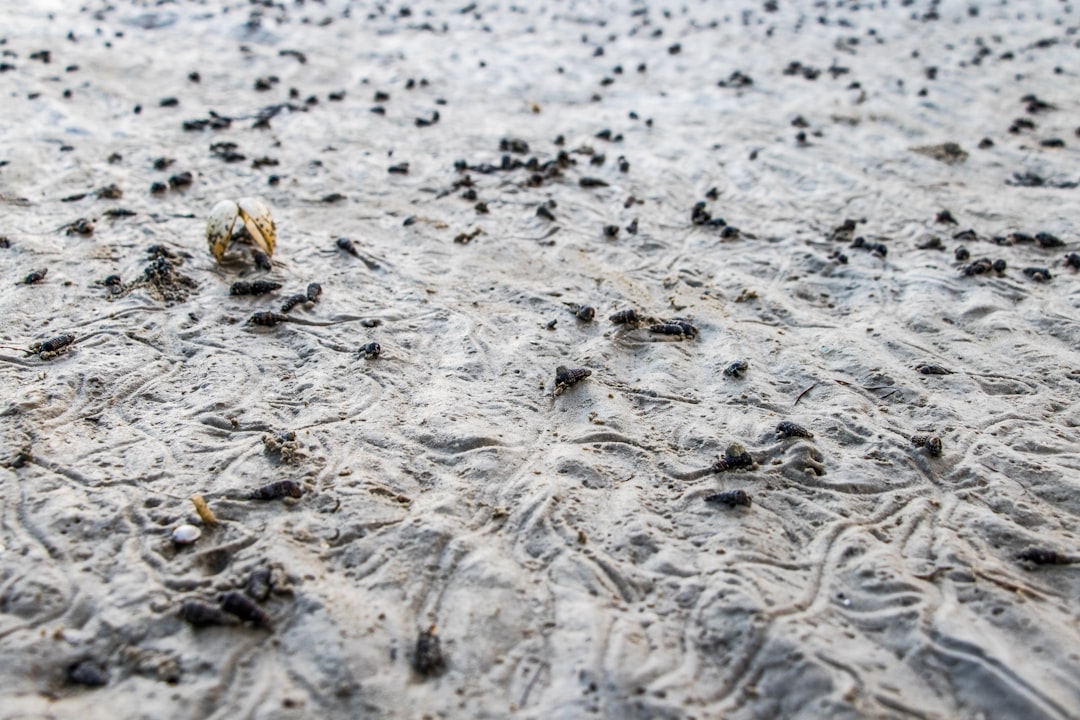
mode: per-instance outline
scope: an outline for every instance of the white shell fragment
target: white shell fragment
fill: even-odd
[[[243,222],[254,246],[268,255],[272,255],[276,242],[276,226],[268,205],[261,197],[245,197],[238,201],[224,200],[218,203],[212,208],[207,222],[206,237],[211,254],[220,262],[231,242],[234,228],[238,218]]]
[[[201,530],[196,526],[188,524],[184,524],[174,529],[172,533],[172,539],[176,544],[183,545],[192,544],[200,538],[201,534]]]

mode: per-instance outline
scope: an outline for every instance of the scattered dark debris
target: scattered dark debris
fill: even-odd
[[[260,280],[250,282],[246,281],[237,281],[233,283],[230,289],[230,294],[235,296],[242,295],[261,295],[277,291],[282,287],[282,283]]]
[[[354,244],[348,237],[339,237],[336,241],[336,246],[340,249],[355,257],[360,257],[359,253]]]
[[[739,379],[748,369],[748,363],[744,360],[736,360],[728,365],[723,372],[724,376]]]
[[[1032,120],[1025,118],[1016,118],[1008,129],[1008,132],[1012,134],[1017,134],[1024,130],[1035,130],[1037,126]]]
[[[937,236],[930,236],[921,241],[916,245],[917,249],[924,250],[940,250],[944,249],[944,244],[941,238]]]
[[[444,671],[446,662],[440,647],[440,640],[436,632],[436,626],[432,625],[429,629],[420,632],[410,659],[411,665],[416,672],[427,677],[438,675]]]
[[[725,450],[725,454],[717,459],[710,468],[711,472],[716,473],[745,468],[752,469],[754,465],[752,457],[740,443],[733,443]]]
[[[935,435],[914,435],[911,439],[912,444],[917,447],[925,449],[929,456],[936,458],[942,455],[943,448],[941,438]]]
[[[1057,138],[1048,138],[1040,141],[1040,146],[1046,148],[1064,148],[1066,145],[1063,139]]]
[[[781,421],[777,426],[775,432],[783,438],[801,437],[806,438],[814,438],[813,433],[803,426],[791,421]]]
[[[680,339],[686,338],[691,339],[696,338],[698,334],[698,329],[690,323],[680,319],[676,319],[655,324],[649,326],[648,330],[653,333],[667,335],[676,336]]]
[[[957,221],[949,210],[945,209],[946,210],[939,211],[936,216],[936,222],[942,224],[958,225]]]
[[[536,216],[554,222],[556,219],[550,207],[553,201],[549,201],[549,202],[539,205],[536,210]]]
[[[561,365],[556,368],[555,387],[553,393],[554,396],[561,395],[566,389],[591,376],[592,371],[584,368],[576,368],[568,369],[565,365]]]
[[[510,137],[501,139],[499,145],[500,152],[511,152],[519,154],[529,154],[529,144],[523,139]]]
[[[291,49],[281,49],[278,54],[282,57],[293,57],[301,64],[307,64],[307,58],[305,54],[297,50]]]
[[[213,156],[227,163],[241,162],[247,159],[245,155],[239,152],[237,143],[229,141],[223,141],[210,144],[210,151]]]
[[[187,600],[181,606],[179,613],[181,619],[196,627],[221,626],[235,625],[239,622],[237,616],[222,610],[219,606],[210,604],[199,600]]]
[[[850,247],[864,249],[879,257],[884,258],[888,252],[887,246],[884,243],[867,241],[863,236],[858,236],[853,239]]]
[[[636,235],[638,231],[638,219],[636,218],[625,228],[628,234],[632,235]]]
[[[308,298],[306,294],[295,294],[288,297],[283,303],[280,310],[281,313],[288,313],[298,305],[308,302]]]
[[[579,181],[579,185],[584,188],[603,187],[609,186],[609,183],[601,179],[592,177],[582,177]]]
[[[109,677],[105,667],[96,661],[88,659],[79,662],[70,667],[67,672],[67,678],[70,683],[80,685],[91,687],[102,687],[108,684]]]
[[[76,234],[86,236],[91,236],[94,232],[94,226],[93,222],[86,218],[79,218],[63,227],[67,235]]]
[[[786,68],[782,71],[785,76],[793,76],[800,75],[808,80],[816,80],[822,72],[818,69],[804,64],[798,61],[791,61]]]
[[[1050,272],[1047,268],[1033,267],[1027,267],[1022,270],[1023,274],[1029,277],[1036,282],[1047,282],[1051,280],[1052,276]]]
[[[453,242],[459,244],[467,244],[484,232],[481,228],[476,228],[469,232],[463,232],[458,234],[453,238]]]
[[[57,336],[45,341],[32,343],[25,351],[27,355],[36,354],[42,361],[47,361],[66,353],[71,350],[75,343],[76,339],[75,335],[69,333]]]
[[[336,203],[347,199],[345,195],[339,192],[335,192],[323,196],[320,200],[322,203],[329,204]]]
[[[620,231],[619,226],[614,224],[608,224],[604,226],[603,231],[604,236],[610,239],[613,239],[617,237]]]
[[[27,284],[25,285],[35,284],[44,280],[48,272],[48,268],[42,268],[42,269],[33,271],[25,276],[21,284]]]
[[[1017,244],[1029,244],[1034,243],[1035,240],[1033,236],[1029,234],[1021,232],[1014,232],[1004,237],[995,237],[994,240],[998,245]]]
[[[244,622],[248,622],[257,627],[270,629],[272,623],[268,614],[256,605],[254,601],[245,594],[237,591],[232,591],[221,594],[219,601],[222,610],[239,618]]]
[[[993,140],[987,137],[985,137],[980,140],[977,147],[980,149],[988,149],[994,147],[994,143]]]
[[[231,118],[220,116],[211,110],[209,118],[204,118],[182,121],[182,130],[192,132],[206,129],[219,130],[228,129],[231,125]]]
[[[741,489],[730,490],[708,495],[704,498],[705,502],[720,505],[726,505],[730,508],[734,508],[738,506],[751,507],[752,503],[752,498],[747,492]]]
[[[244,591],[249,597],[258,602],[264,602],[269,596],[274,584],[273,571],[271,567],[264,566],[256,568],[249,576],[244,588]]]
[[[131,210],[123,208],[112,208],[104,211],[103,215],[110,218],[127,217],[135,216],[137,213]]]
[[[10,457],[0,464],[4,467],[11,469],[20,469],[33,460],[33,454],[31,445],[24,445],[14,452]]]
[[[403,162],[390,166],[387,171],[392,174],[408,174],[409,170],[409,162]]]
[[[712,218],[711,214],[706,208],[706,203],[703,201],[699,201],[694,204],[691,214],[691,222],[695,225],[717,227],[725,227],[727,224],[723,218]]]
[[[193,175],[190,171],[186,171],[174,175],[169,178],[168,183],[169,187],[175,190],[186,188],[192,185],[194,179]]]
[[[595,317],[595,309],[588,305],[573,305],[573,311],[578,320],[585,322],[592,322]]]
[[[1045,232],[1037,232],[1034,237],[1035,242],[1039,247],[1044,249],[1064,247],[1065,243],[1064,241],[1052,234]]]
[[[718,87],[731,88],[744,88],[753,85],[753,79],[739,70],[734,70],[726,80],[722,80],[718,82]]]
[[[318,303],[323,294],[323,286],[318,283],[309,283],[306,293],[299,293],[287,297],[280,307],[283,313],[289,312],[299,304],[305,303],[309,303],[313,304]]]
[[[438,111],[433,111],[430,118],[417,117],[414,121],[416,127],[429,127],[439,122],[440,118],[440,115]]]
[[[1027,94],[1021,98],[1021,102],[1026,104],[1025,107],[1026,112],[1030,114],[1037,114],[1041,112],[1045,112],[1057,110],[1057,106],[1038,98],[1033,94]]]
[[[845,219],[843,223],[832,230],[828,237],[829,241],[840,242],[848,242],[852,241],[855,232],[859,221],[850,218]]]
[[[365,344],[359,348],[358,353],[366,359],[370,360],[378,358],[381,355],[382,351],[381,345],[377,342],[372,341]]]
[[[960,262],[964,262],[970,259],[970,253],[966,247],[961,246],[956,248],[954,252],[954,257],[956,261]]]
[[[252,129],[271,129],[270,121],[278,115],[286,110],[293,112],[307,112],[308,107],[289,103],[279,103],[261,108],[255,115],[255,122],[251,125]]]
[[[1051,181],[1031,172],[1014,173],[1012,178],[1005,181],[1006,185],[1018,187],[1047,187],[1055,189],[1072,189],[1080,187],[1080,182],[1070,181]]]
[[[179,272],[176,268],[183,263],[183,259],[163,245],[151,245],[147,251],[151,262],[144,268],[142,276],[127,285],[111,288],[112,298],[125,296],[135,289],[143,287],[147,288],[153,297],[165,302],[177,302],[186,300],[191,291],[198,288],[198,283],[193,279]]]
[[[642,321],[635,309],[631,308],[619,311],[609,316],[609,320],[615,324],[622,324],[636,326]]]
[[[253,314],[249,320],[249,324],[267,327],[275,326],[281,323],[290,321],[290,318],[284,314],[271,311],[261,311]]]
[[[95,196],[100,199],[119,199],[124,195],[122,190],[117,184],[110,184],[95,191]]]
[[[292,480],[281,480],[260,487],[251,491],[247,498],[254,500],[272,500],[281,499],[286,497],[293,498],[300,498],[303,494],[303,489],[299,482]],[[283,460],[288,443],[296,441],[288,440],[281,444]]]
[[[1018,561],[1035,565],[1056,565],[1071,564],[1077,562],[1076,558],[1064,554],[1054,549],[1038,547],[1030,547],[1020,552],[1015,556]]]
[[[272,262],[269,255],[261,250],[255,249],[252,253],[253,260],[257,268],[264,271],[270,271],[272,268]]]
[[[916,366],[917,372],[924,375],[945,375],[954,374],[954,371],[949,370],[940,365],[923,363]]]
[[[912,151],[950,165],[962,162],[968,157],[968,153],[957,143],[953,142],[948,142],[937,145],[913,147]]]
[[[989,258],[985,257],[977,260],[961,268],[961,273],[965,276],[973,276],[985,274],[994,271],[998,273],[1002,273],[1007,269],[1007,265],[1006,261],[1002,259],[992,260]]]

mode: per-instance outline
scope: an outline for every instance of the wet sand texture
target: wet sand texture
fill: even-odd
[[[48,0],[0,7],[0,273],[0,493],[0,704],[3,717],[171,717],[1070,718],[1080,716],[1078,517],[1080,513],[1080,286],[1077,279],[1080,92],[1075,2],[940,2],[488,3],[151,3]],[[217,264],[206,247],[205,218],[218,201],[265,197],[279,230],[270,270],[260,270],[241,247]],[[633,308],[639,324],[614,324],[608,316]],[[280,286],[231,294],[236,281]],[[31,344],[74,334],[68,346]]]

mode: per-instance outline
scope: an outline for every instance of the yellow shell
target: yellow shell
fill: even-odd
[[[276,244],[276,226],[268,205],[261,197],[246,197],[238,201],[224,200],[215,205],[211,211],[207,222],[206,237],[211,254],[220,262],[231,242],[233,230],[238,218],[244,223],[254,245],[268,255],[272,255]]]

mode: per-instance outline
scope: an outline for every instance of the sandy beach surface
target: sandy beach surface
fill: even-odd
[[[0,718],[1080,718],[1080,220],[1080,5],[1062,0],[599,2],[86,2],[0,0]],[[271,267],[262,270],[240,234],[220,264],[208,251],[205,222],[217,202],[262,196],[278,226]],[[263,295],[232,295],[235,282],[280,284]],[[194,544],[172,540],[182,525],[198,528]]]

